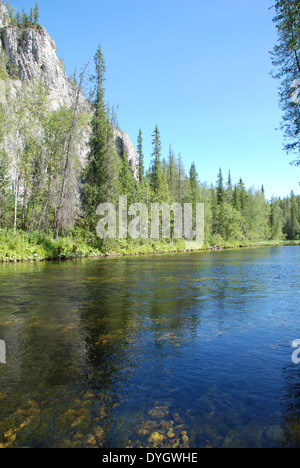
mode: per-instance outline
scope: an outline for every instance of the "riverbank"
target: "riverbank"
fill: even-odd
[[[7,230],[0,230],[0,263],[44,261],[48,260],[105,257],[111,257],[168,253],[184,252],[188,250],[184,241],[180,239],[172,241],[170,240],[154,240],[150,239],[146,240],[111,240],[107,241],[103,244],[102,248],[98,248],[79,237],[61,237],[56,241],[50,236],[43,233],[27,233],[20,231],[15,233]],[[217,243],[206,243],[200,250],[218,250],[270,246],[300,245],[300,241],[286,241],[282,240],[272,241],[223,241],[219,239]]]

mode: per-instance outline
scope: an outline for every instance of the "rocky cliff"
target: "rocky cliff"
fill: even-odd
[[[44,27],[40,26],[37,28],[21,28],[10,24],[7,10],[2,0],[0,0],[0,52],[4,51],[8,59],[10,65],[21,82],[34,79],[41,79],[44,83],[49,91],[51,103],[51,108],[56,109],[63,105],[69,106],[72,102],[74,95],[74,85],[68,77],[62,64],[56,54],[56,44]],[[126,132],[122,133],[116,130],[115,135],[116,147],[121,158],[126,153],[130,166],[135,177],[138,175],[138,155],[135,146]],[[87,134],[81,147],[82,154],[80,159],[84,162],[89,151],[88,144],[88,136]],[[90,111],[88,102],[83,95],[81,97],[82,103]]]
[[[4,5],[2,0],[0,0],[0,28],[5,27],[8,23],[7,9],[6,9],[5,5]]]

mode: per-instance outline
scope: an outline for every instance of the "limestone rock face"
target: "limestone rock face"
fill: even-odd
[[[1,30],[1,45],[14,69],[15,72],[22,81],[34,79],[42,79],[50,92],[52,107],[56,108],[63,104],[70,105],[74,94],[74,87],[64,70],[63,66],[57,56],[55,43],[43,26],[38,30],[31,28],[21,29],[9,26]]]
[[[50,94],[51,108],[56,109],[63,105],[70,106],[74,99],[74,93],[77,91],[75,86],[68,77],[61,62],[56,55],[56,44],[45,28],[41,26],[37,29],[28,27],[24,29],[10,25],[7,10],[2,0],[0,0],[0,52],[4,51],[13,70],[21,82],[36,79],[41,79],[48,89]],[[125,152],[128,158],[129,164],[135,177],[137,177],[138,161],[138,157],[136,149],[129,136],[116,130],[115,135],[116,147],[121,158]],[[81,160],[84,162],[89,151],[88,143],[89,131],[88,131],[81,145]],[[81,103],[90,114],[92,109],[82,93],[81,98]]]
[[[4,4],[2,0],[0,0],[0,28],[5,27],[8,23],[8,14],[7,9]]]
[[[122,158],[126,154],[128,160],[129,166],[137,181],[139,176],[138,173],[138,154],[135,146],[129,136],[126,132],[122,132],[118,130],[115,130],[115,140],[118,153]]]

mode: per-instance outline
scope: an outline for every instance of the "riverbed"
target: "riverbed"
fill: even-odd
[[[0,364],[0,447],[131,447],[201,448],[206,447],[300,447],[300,365],[292,360],[294,349],[291,344],[300,337],[299,305],[300,301],[300,247],[295,246],[192,253],[182,253],[141,257],[86,259],[74,261],[0,265],[0,339],[6,343],[6,364]]]

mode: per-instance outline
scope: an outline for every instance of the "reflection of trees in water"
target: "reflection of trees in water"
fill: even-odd
[[[192,435],[183,433],[187,427],[195,429],[194,438],[200,445],[198,419],[203,419],[201,411],[209,409],[207,425],[218,426],[214,441],[220,444],[220,427],[224,438],[228,424],[223,418],[216,419],[215,409],[209,405],[218,395],[224,399],[224,384],[217,366],[219,388],[215,389],[210,383],[200,382],[201,368],[198,355],[190,357],[190,350],[205,351],[206,338],[215,338],[215,330],[230,329],[239,319],[244,320],[247,314],[257,314],[257,308],[251,306],[262,294],[270,300],[270,281],[259,282],[253,272],[265,272],[263,265],[268,264],[268,255],[253,251],[253,253],[212,253],[159,256],[92,261],[75,264],[45,265],[38,275],[17,275],[7,282],[11,296],[8,317],[18,320],[7,327],[11,334],[11,343],[17,343],[14,360],[9,370],[10,390],[15,391],[14,404],[0,396],[0,410],[6,406],[6,426],[0,426],[5,432],[20,408],[25,412],[16,423],[18,427],[31,418],[27,426],[18,432],[16,442],[51,445],[104,446],[124,446],[128,441],[128,434],[132,433],[132,440],[162,440],[162,444],[166,443],[167,434],[181,446]],[[293,378],[286,398],[291,404],[287,406],[284,430],[291,441],[297,432],[298,408],[299,395],[293,367],[288,372]],[[184,386],[194,385],[199,394],[193,404],[189,399],[190,389]],[[206,367],[213,357],[206,355],[204,359]],[[28,396],[33,400],[33,407],[28,406]],[[190,377],[184,373],[186,368],[192,372]],[[191,406],[195,413],[188,416]],[[158,412],[167,414],[159,419]],[[231,386],[227,397],[232,397]],[[228,407],[234,403],[229,399]]]
[[[9,290],[9,300],[2,302],[1,319],[7,328],[8,350],[9,354],[6,367],[2,369],[0,374],[1,392],[0,406],[6,408],[0,423],[1,442],[5,446],[39,446],[60,444],[65,437],[73,436],[74,432],[70,427],[74,422],[87,417],[88,413],[79,400],[80,370],[85,358],[85,346],[80,327],[80,318],[75,305],[73,305],[74,288],[72,281],[74,274],[70,275],[70,270],[51,264],[44,264],[38,268],[29,265],[20,267],[13,275],[7,275],[3,298]],[[64,416],[69,412],[69,417]]]
[[[285,385],[285,392],[281,400],[283,411],[282,429],[284,434],[284,439],[283,443],[288,447],[295,448],[300,448],[300,365],[291,364],[283,368],[283,373]]]
[[[96,438],[96,443],[111,447],[115,412],[120,404],[127,399],[127,383],[134,370],[136,363],[135,351],[138,346],[137,339],[132,343],[132,335],[135,329],[135,317],[132,310],[130,287],[133,272],[130,264],[125,261],[108,260],[89,265],[88,276],[85,286],[84,298],[81,310],[81,323],[84,328],[87,353],[87,360],[84,372],[87,386],[93,395],[94,424],[103,431],[101,440]]]
[[[198,317],[186,313],[189,300],[187,296],[188,284],[181,286],[174,272],[174,264],[165,258],[145,259],[141,258],[99,262],[88,270],[92,279],[86,284],[85,298],[81,316],[86,333],[88,364],[85,370],[89,388],[97,395],[96,412],[105,406],[105,432],[109,433],[114,427],[114,414],[118,413],[118,429],[122,430],[121,425],[130,426],[132,431],[161,396],[163,383],[160,379],[165,379],[165,392],[170,379],[170,370],[166,361],[166,354],[176,356],[180,351],[181,340],[187,336],[191,341],[198,322]],[[182,279],[185,280],[185,273],[181,271]],[[124,424],[127,415],[128,421]],[[166,352],[162,353],[164,347]]]

